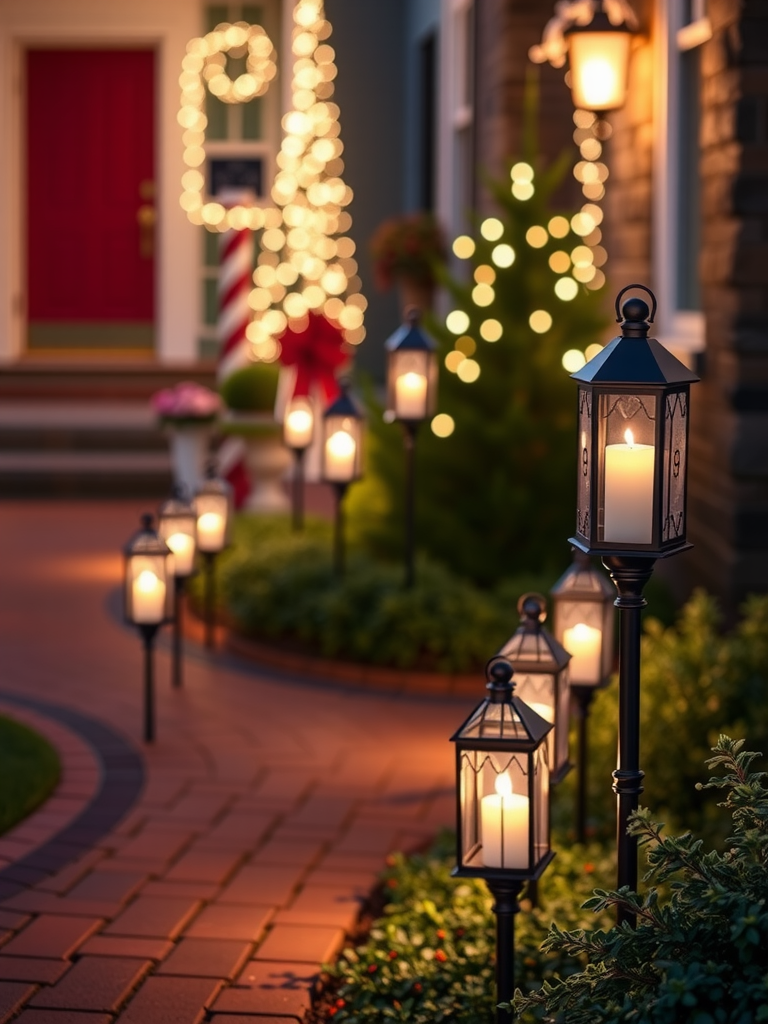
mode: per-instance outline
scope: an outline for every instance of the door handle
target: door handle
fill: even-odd
[[[137,211],[137,219],[139,226],[139,243],[140,255],[142,259],[150,259],[154,256],[155,240],[156,211],[154,206],[150,204],[142,204]]]

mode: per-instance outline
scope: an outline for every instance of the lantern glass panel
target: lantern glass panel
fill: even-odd
[[[654,542],[654,509],[657,412],[655,394],[599,394],[599,449],[602,454],[601,501],[599,524],[599,541],[620,545],[648,546]]]
[[[362,476],[361,422],[353,416],[331,415],[324,418],[323,479],[328,482],[337,483],[348,483],[358,479]]]
[[[168,585],[168,563],[171,556],[161,553],[139,553],[127,556],[125,576],[125,601],[126,619],[137,625],[158,625],[171,617],[171,589]]]
[[[688,400],[685,392],[679,391],[666,395],[665,401],[663,497],[662,544],[684,538],[686,533],[685,512],[685,493],[687,446]]]
[[[630,32],[616,31],[575,31],[568,35],[572,96],[575,107],[592,111],[619,109],[625,103],[631,36]]]
[[[434,412],[435,394],[436,361],[433,352],[428,350],[396,349],[389,354],[389,385],[388,404],[398,420],[420,421],[425,419]]]
[[[585,600],[581,601],[564,602],[557,608],[555,618],[555,634],[572,657],[569,666],[569,674],[570,682],[575,685],[598,685],[606,673],[605,660],[603,656],[606,617],[603,603]],[[607,622],[611,622],[610,609]]]
[[[576,529],[577,533],[588,540],[591,532],[591,462],[592,440],[592,393],[585,389],[579,389],[579,412],[578,421],[579,438],[577,496],[577,520]]]
[[[461,754],[460,787],[462,806],[462,863],[467,868],[496,869],[530,872],[535,866],[534,852],[533,819],[539,803],[537,794],[532,797],[534,786],[533,769],[534,759],[528,754],[463,750]]]
[[[228,489],[206,491],[204,488],[195,496],[194,507],[197,519],[197,541],[198,549],[204,553],[217,553],[222,551],[226,546],[229,540],[230,520],[230,499]]]
[[[562,698],[557,701],[557,690],[555,676],[549,673],[532,673],[519,669],[515,674],[516,695],[546,721],[553,724],[557,723],[556,710],[562,714]],[[549,763],[556,772],[555,765],[565,764],[568,759],[568,738],[567,729],[569,710],[566,700],[565,709],[565,718],[560,718],[559,723],[565,722],[564,728],[558,725],[550,731],[547,737],[547,745],[549,753]],[[556,736],[558,732],[565,736],[565,756],[561,761],[557,756],[562,743],[557,741]],[[560,690],[567,692],[567,686],[561,682]]]
[[[158,521],[158,533],[172,551],[173,556],[170,562],[173,576],[184,578],[189,576],[193,573],[196,548],[196,517],[191,511],[187,513],[171,514],[160,514]]]
[[[294,397],[289,401],[284,418],[284,442],[290,448],[301,451],[309,447],[313,439],[314,427],[314,417],[312,405],[310,399],[306,397]]]
[[[538,863],[541,859],[548,854],[550,847],[550,817],[549,813],[550,801],[550,776],[548,755],[546,746],[542,745],[534,751],[532,756],[534,781],[533,788],[534,807],[533,822],[534,863]]]
[[[502,739],[512,737],[518,738],[521,734],[521,726],[511,704],[505,702],[496,704],[490,703],[481,705],[470,718],[462,730],[462,736],[467,739]]]

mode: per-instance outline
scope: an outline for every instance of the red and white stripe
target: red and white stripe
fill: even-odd
[[[220,261],[218,288],[219,307],[218,332],[220,342],[218,376],[221,381],[235,370],[248,364],[248,341],[246,331],[253,315],[247,300],[252,287],[252,278],[254,247],[253,233],[250,229],[230,229],[220,235],[219,253]]]

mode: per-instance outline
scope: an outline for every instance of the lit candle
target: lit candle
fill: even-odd
[[[626,444],[607,445],[605,451],[605,488],[603,541],[627,544],[648,544],[652,543],[654,472],[655,449],[653,445],[635,444],[631,430],[627,429],[625,433]]]
[[[395,387],[395,414],[400,419],[422,420],[426,415],[426,403],[427,379],[424,375],[411,371],[397,377]]]
[[[496,777],[495,785],[496,793],[483,797],[481,801],[481,830],[483,864],[487,867],[526,868],[529,863],[529,801],[527,797],[513,793],[511,780],[507,772]]]
[[[290,411],[286,417],[284,434],[286,443],[290,448],[301,449],[308,447],[312,439],[313,417],[309,410],[302,408],[295,408]]]
[[[563,646],[572,656],[569,665],[571,683],[597,684],[601,678],[601,631],[583,623],[579,623],[571,628],[563,630]]]
[[[328,481],[347,482],[353,478],[355,465],[356,443],[351,434],[343,430],[339,430],[330,436],[326,442],[325,476]]]
[[[165,582],[150,570],[145,569],[134,578],[132,587],[133,607],[133,621],[138,624],[157,624],[163,621],[164,615],[166,588]]]
[[[224,546],[224,533],[225,525],[223,516],[215,512],[205,512],[197,519],[197,540],[200,551],[210,553],[220,552]]]
[[[166,538],[166,543],[173,553],[173,575],[180,577],[189,576],[192,572],[194,560],[195,546],[194,538],[187,533],[176,532]]]

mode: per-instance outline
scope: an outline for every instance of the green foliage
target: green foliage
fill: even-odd
[[[400,1021],[409,1024],[484,1024],[494,1020],[495,967],[495,928],[488,891],[482,882],[450,877],[455,858],[455,838],[446,834],[429,854],[409,857],[394,854],[382,879],[389,902],[362,945],[344,950],[338,962],[326,968],[338,987],[327,1015],[337,1024],[357,1024],[367,1021]],[[525,898],[516,920],[515,961],[516,978],[532,989],[543,979],[578,971],[580,963],[569,956],[542,956],[539,948],[553,915],[569,921],[573,927],[585,926],[592,916],[575,909],[597,880],[610,877],[612,866],[596,849],[571,848],[556,859],[539,884],[539,907],[533,908]]]
[[[60,765],[57,753],[43,737],[21,724],[4,717],[0,717],[0,835],[6,832],[38,807],[51,792],[59,781]]]
[[[738,624],[730,631],[725,631],[715,598],[698,590],[680,611],[675,625],[666,627],[652,617],[646,620],[642,648],[641,679],[641,766],[645,772],[643,801],[674,829],[689,828],[712,842],[722,842],[727,821],[696,787],[701,766],[721,731],[734,735],[749,733],[758,749],[768,749],[768,595],[752,596],[743,606]],[[590,717],[589,818],[597,836],[608,838],[615,824],[615,799],[610,789],[611,773],[615,767],[618,706],[616,682],[596,696]],[[670,752],[670,738],[674,736],[674,757]]]
[[[253,364],[233,372],[220,384],[220,392],[224,402],[229,409],[239,412],[272,412],[275,402],[279,372],[279,365],[275,363],[268,364],[262,362]]]
[[[706,766],[725,772],[700,788],[725,790],[725,801],[719,805],[731,811],[732,827],[725,853],[707,849],[690,831],[675,837],[665,837],[646,809],[634,816],[629,829],[648,850],[649,870],[643,881],[655,881],[643,898],[625,888],[618,891],[597,889],[584,908],[603,914],[622,906],[638,914],[636,931],[627,926],[569,930],[554,925],[542,949],[547,956],[586,956],[588,963],[584,970],[554,982],[545,981],[539,992],[515,995],[514,1008],[522,1021],[540,1020],[542,1009],[548,1021],[581,1024],[746,1024],[768,1020],[768,802],[767,773],[752,771],[751,764],[758,755],[741,751],[742,743],[721,735]]]
[[[369,247],[374,269],[375,280],[378,287],[385,290],[391,287],[396,280],[405,278],[431,288],[435,283],[435,265],[445,261],[446,247],[443,231],[432,214],[424,212],[417,212],[389,219],[379,225],[371,239]]]
[[[566,539],[573,528],[576,450],[575,423],[576,388],[560,362],[565,351],[598,341],[605,323],[599,295],[580,286],[574,300],[563,303],[553,292],[558,278],[547,262],[556,250],[570,251],[584,240],[571,231],[561,240],[548,235],[546,244],[537,250],[526,242],[528,228],[547,225],[554,212],[551,198],[569,165],[563,160],[536,174],[534,196],[525,202],[511,196],[508,182],[491,185],[503,227],[502,238],[489,243],[476,231],[476,249],[465,279],[454,279],[443,269],[440,279],[450,293],[453,309],[464,310],[471,321],[467,333],[459,340],[433,318],[425,324],[439,342],[439,411],[453,417],[456,429],[448,438],[438,438],[425,424],[417,441],[417,541],[422,550],[462,574],[486,585],[495,583],[500,574],[513,574],[526,570],[549,571],[554,579],[567,560]],[[350,497],[349,516],[357,535],[375,550],[394,555],[402,543],[405,462],[399,428],[383,423],[381,407],[372,402],[367,476]],[[517,256],[510,268],[495,267],[494,299],[488,307],[478,307],[472,299],[472,271],[479,266],[492,270],[492,251],[499,242],[512,246]],[[471,353],[481,372],[475,383],[465,383],[445,366],[445,358],[455,345]],[[528,318],[535,310],[547,310],[552,316],[552,327],[543,334],[533,333]],[[483,341],[480,324],[492,318],[502,324],[503,336],[496,342]]]
[[[485,593],[442,566],[424,559],[419,562],[415,587],[405,590],[402,566],[382,564],[359,549],[349,550],[343,579],[333,576],[330,524],[310,520],[303,534],[292,533],[284,519],[242,516],[238,521],[234,547],[221,564],[220,587],[227,609],[245,635],[305,648],[323,656],[356,662],[450,672],[478,671],[515,628],[514,604],[520,592],[513,581],[505,581],[498,594]]]

